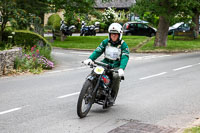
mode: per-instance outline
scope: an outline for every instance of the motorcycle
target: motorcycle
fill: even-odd
[[[92,35],[90,36],[94,35],[95,36],[96,35],[96,31],[100,30],[99,29],[99,27],[98,23],[95,23],[95,25],[86,26],[86,25],[83,21],[82,24],[80,36],[88,36]]]
[[[74,25],[69,26],[69,27],[65,25],[64,21],[61,21],[60,31],[62,31],[62,33],[66,36],[72,36],[72,34],[76,28]]]
[[[111,86],[112,82],[112,76],[113,72],[118,73],[118,71],[113,69],[110,65],[100,62],[95,61],[94,64],[90,64],[90,67],[93,68],[93,69],[90,75],[88,76],[87,76],[86,80],[83,85],[82,89],[79,95],[77,106],[77,113],[80,118],[82,118],[86,116],[89,112],[93,104],[95,103],[103,106],[103,109],[105,109],[112,106],[113,105],[113,101],[112,104],[110,100],[111,98],[112,90]],[[115,96],[113,100],[115,101],[117,94],[115,94]],[[125,79],[124,78],[124,77],[121,77],[120,81]]]

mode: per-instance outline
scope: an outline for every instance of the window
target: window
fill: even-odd
[[[144,28],[144,25],[142,24],[138,24],[138,28]]]

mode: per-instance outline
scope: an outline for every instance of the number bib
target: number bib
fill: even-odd
[[[120,59],[121,51],[121,49],[116,47],[110,46],[108,46],[110,45],[106,46],[105,53],[105,58],[112,60],[115,60]]]

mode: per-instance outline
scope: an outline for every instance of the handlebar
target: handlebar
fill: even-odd
[[[94,64],[88,64],[91,68],[96,67],[96,65],[99,65],[104,67],[109,70],[110,72],[115,72],[115,73],[118,73],[118,71],[113,69],[113,67],[111,65],[107,64],[106,63],[100,62],[99,61],[93,61],[94,62]],[[121,77],[121,80],[124,80],[124,76]],[[83,61],[82,62],[83,63]],[[95,65],[95,64],[97,64]]]

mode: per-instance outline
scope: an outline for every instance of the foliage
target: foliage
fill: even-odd
[[[20,30],[16,30],[15,33],[14,39],[14,43],[19,46],[21,46],[27,49],[28,49],[34,45],[35,44],[37,44],[41,46],[45,46],[49,47],[50,50],[51,48],[51,46],[47,40],[40,35],[36,33],[30,31]]]
[[[117,13],[116,15],[115,10],[109,7],[108,9],[105,9],[104,13],[102,15],[102,21],[106,23],[105,24],[109,25],[108,26],[112,23],[114,22],[117,17]]]
[[[3,50],[7,50],[12,48],[13,44],[11,43],[4,42],[0,42],[0,51]]]
[[[64,19],[68,26],[70,25],[74,25],[79,29],[81,26],[81,21],[85,21],[87,24],[90,20],[91,22],[90,16],[88,14],[95,16],[99,19],[101,18],[101,13],[97,12],[94,7],[96,3],[96,0],[47,0],[54,6],[51,8],[55,9],[55,11],[62,9],[64,10],[64,15],[65,19]],[[107,2],[112,0],[102,0],[102,2]]]
[[[80,16],[84,14],[89,14],[94,11],[94,8],[93,7],[95,3],[95,0],[49,0],[51,4],[55,10],[56,11],[61,10],[59,9],[63,9],[65,11],[64,14],[65,20],[67,23],[67,25],[69,25],[73,24],[77,22],[77,18],[76,14],[80,15]]]
[[[136,14],[145,18],[149,20],[155,20],[152,18],[159,17],[159,20],[158,28],[154,45],[157,46],[166,46],[167,42],[167,34],[169,26],[177,22],[177,20],[180,21],[180,17],[182,21],[188,21],[189,16],[192,14],[192,11],[190,7],[191,3],[195,1],[200,1],[198,0],[159,0],[153,1],[141,0],[137,0],[136,4],[130,9]],[[152,25],[156,25],[156,21],[152,21],[150,22],[154,24]],[[144,13],[146,16],[144,17]]]
[[[122,11],[118,11],[117,14],[121,14],[119,18],[118,16],[115,20],[115,22],[117,22],[121,24],[122,25],[128,21],[127,15],[131,12],[125,12],[123,9]]]
[[[171,25],[177,22],[176,18],[177,19],[179,19],[181,18],[177,16],[181,16],[182,20],[184,20],[183,18],[187,19],[187,14],[182,13],[188,11],[189,13],[188,7],[188,3],[190,3],[186,0],[164,0],[151,1],[141,0],[137,0],[137,2],[136,4],[132,6],[131,11],[132,11],[140,16],[144,19],[151,22],[154,26],[158,22],[153,19],[156,18],[160,16],[164,16],[171,24]],[[149,21],[152,20],[154,21]]]
[[[137,2],[136,4],[132,6],[131,11],[135,12],[137,14],[145,20],[153,24],[154,25],[158,25],[158,22],[159,16],[164,16],[169,22],[170,20],[170,25],[172,25],[178,22],[184,22],[188,23],[194,15],[194,10],[197,10],[200,14],[200,0],[163,0],[151,1],[141,0],[137,0]]]
[[[52,14],[48,19],[47,25],[48,23],[48,25],[53,27],[51,28],[55,30],[60,30],[60,26],[61,18],[58,14]]]
[[[16,29],[26,30],[29,26],[30,28],[30,22],[31,16],[29,16],[25,10],[19,9],[18,10],[14,15],[13,13],[13,17],[10,22],[11,22],[12,27]]]
[[[200,133],[200,126],[195,127],[191,128],[185,130],[184,133]]]
[[[26,13],[26,15],[34,15],[40,17],[41,21],[42,19],[41,23],[43,23],[44,15],[47,12],[51,9],[49,4],[48,0],[15,0],[17,8],[24,10]]]
[[[104,32],[108,30],[108,25],[106,23],[102,22],[100,22],[100,31],[102,32]],[[101,30],[102,30],[103,31],[101,31]]]
[[[154,14],[152,14],[149,12],[145,12],[142,18],[142,19],[147,21],[148,22],[152,25],[154,26],[152,27],[157,27],[158,26],[159,18],[159,17]]]
[[[2,41],[3,37],[4,31],[8,22],[9,21],[10,21],[13,16],[13,13],[14,15],[16,8],[14,7],[16,7],[15,3],[11,0],[1,0],[0,3],[0,11],[2,19],[1,27],[0,36],[0,42]]]
[[[0,3],[0,9],[2,20],[0,35],[0,43],[2,40],[5,28],[8,22],[10,22],[11,26],[15,28],[16,29],[26,29],[31,27],[32,24],[34,26],[34,30],[38,32],[39,33],[38,27],[41,27],[41,24],[43,20],[44,13],[48,11],[49,10],[48,1],[49,0],[36,0],[32,1],[22,0],[1,0]],[[37,19],[39,15],[41,19]],[[39,20],[41,21],[38,21]]]
[[[15,63],[15,68],[17,71],[24,72],[28,71],[34,73],[38,73],[42,72],[43,69],[52,69],[54,67],[54,63],[51,61],[46,57],[44,56],[48,55],[48,57],[50,57],[50,53],[48,49],[45,49],[45,47],[42,47],[34,45],[31,49],[32,50],[27,51],[23,51],[23,53],[21,57],[16,58]],[[44,49],[46,50],[43,50]]]

